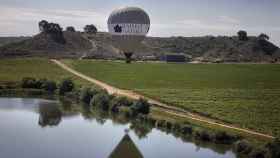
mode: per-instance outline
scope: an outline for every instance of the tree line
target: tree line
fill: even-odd
[[[45,20],[41,20],[38,25],[39,25],[39,28],[40,32],[51,34],[62,34],[63,30],[63,28],[57,23],[49,22]],[[88,24],[90,25],[86,25],[83,29],[84,32],[87,33],[92,34],[96,34],[98,31],[97,27],[93,24]],[[76,32],[76,28],[75,30],[74,26],[67,26],[66,29],[66,31],[72,32]]]

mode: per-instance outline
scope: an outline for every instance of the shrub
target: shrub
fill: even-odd
[[[264,148],[257,148],[253,150],[252,151],[249,155],[249,158],[269,158],[270,156],[268,150]]]
[[[239,154],[249,154],[252,150],[252,146],[248,141],[244,140],[239,140],[241,141],[237,141],[234,146],[235,153],[236,152]]]
[[[147,120],[150,125],[155,126],[156,124],[156,120],[155,119],[151,117],[147,117]]]
[[[248,40],[247,33],[247,32],[243,30],[239,30],[241,31],[238,31],[238,34],[237,32],[239,40],[244,41]]]
[[[223,131],[224,132],[219,132],[215,133],[214,138],[216,143],[228,144],[232,144],[236,139],[237,138],[233,136]]]
[[[268,143],[265,147],[267,148],[270,153],[272,158],[279,158],[280,156],[280,139],[278,138],[276,139],[272,142]]]
[[[181,125],[178,123],[174,123],[173,126],[173,130],[176,131],[181,131]]]
[[[115,97],[113,98],[112,99],[110,105],[110,110],[114,112],[118,112],[119,107],[124,106],[129,107],[134,103],[126,97]]]
[[[74,89],[74,84],[72,80],[70,79],[64,79],[59,86],[59,93],[60,95],[64,95],[65,93],[70,92]]]
[[[43,84],[42,82],[41,88],[51,93],[53,93],[57,88],[56,82],[47,80],[47,82],[46,80]]]
[[[169,130],[173,129],[172,128],[172,123],[167,121],[166,124],[166,128]]]
[[[160,127],[164,127],[166,123],[166,121],[164,120],[159,120],[156,122],[156,126],[160,128]]]
[[[21,87],[24,88],[37,88],[37,83],[35,78],[27,77],[25,78],[23,78],[21,82]]]
[[[192,134],[193,130],[191,126],[189,125],[184,125],[182,128],[182,133],[185,134]]]
[[[196,131],[195,134],[195,138],[196,138],[203,141],[211,141],[211,135],[208,131],[204,130],[198,130],[200,131]]]
[[[146,100],[142,98],[141,98],[135,102],[131,107],[132,111],[136,114],[140,113],[143,114],[149,114],[150,110],[150,105],[147,100]]]
[[[96,34],[98,30],[97,29],[95,25],[91,24],[92,25],[86,25],[84,28],[84,32],[90,34]]]
[[[76,32],[75,28],[72,26],[68,26],[67,28],[66,26],[66,31],[71,32]]]
[[[43,89],[42,85],[43,87],[43,84],[48,80],[46,79],[40,79],[36,81],[36,87],[39,89]]]
[[[97,94],[99,92],[95,89],[88,88],[84,88],[81,90],[80,99],[83,103],[90,104],[90,102],[93,96]]]
[[[120,113],[124,114],[126,118],[129,118],[133,116],[133,113],[131,109],[127,107],[121,106],[123,107],[121,107],[118,109]]]
[[[103,92],[104,93],[99,93],[93,96],[93,98],[91,100],[90,105],[95,106],[102,109],[103,110],[108,110],[109,108],[110,98],[108,94]]]

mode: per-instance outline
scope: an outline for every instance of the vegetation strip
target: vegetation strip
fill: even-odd
[[[179,108],[169,106],[165,104],[160,102],[143,96],[128,90],[122,90],[111,86],[105,83],[85,75],[69,67],[60,61],[54,59],[50,60],[55,63],[62,68],[67,71],[70,72],[75,75],[86,80],[95,84],[107,90],[110,94],[114,94],[128,97],[134,99],[144,98],[148,100],[150,102],[149,103],[164,109],[167,112],[174,115],[191,119],[210,124],[232,129],[250,134],[254,135],[271,139],[274,139],[275,137],[265,134],[246,129],[236,127],[229,125],[227,125],[213,121],[204,117],[188,112]],[[179,114],[182,113],[184,114]]]

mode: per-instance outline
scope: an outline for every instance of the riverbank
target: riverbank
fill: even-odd
[[[61,93],[61,87],[65,81],[65,80],[58,84],[58,89],[52,93],[49,92],[44,89],[36,89],[24,88],[6,89],[2,87],[1,91],[0,96],[16,96],[22,95],[27,96],[29,95],[38,97],[48,95],[52,97],[61,98],[82,104],[90,108],[97,108],[102,110],[105,112],[112,113],[116,115],[122,115],[132,121],[136,121],[138,125],[142,124],[146,124],[150,128],[157,128],[166,132],[169,133],[171,132],[182,139],[186,139],[201,142],[199,141],[219,144],[224,144],[229,145],[233,148],[239,140],[246,139],[251,142],[252,151],[259,146],[263,146],[264,142],[261,144],[255,142],[248,138],[230,131],[224,131],[226,130],[210,127],[205,127],[205,124],[200,124],[191,120],[187,121],[183,119],[156,109],[149,110],[150,105],[144,100],[133,101],[127,98],[121,98],[116,96],[110,95],[105,91],[103,90],[93,88],[73,89],[66,91],[68,92]],[[75,84],[69,82],[69,80],[66,80],[68,85]],[[148,107],[148,110],[145,110],[145,107]],[[34,81],[40,81],[39,79]]]

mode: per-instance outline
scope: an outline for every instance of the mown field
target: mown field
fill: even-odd
[[[169,104],[216,118],[247,128],[253,129],[257,131],[280,137],[280,65],[266,64],[177,64],[155,63],[134,63],[129,65],[119,62],[93,61],[87,60],[64,60],[63,62],[75,69],[87,75],[103,81],[117,87],[125,89],[129,89],[160,100]]]
[[[29,58],[27,59],[0,59],[0,85],[1,83],[12,82],[18,82],[22,80],[22,78],[27,77],[33,77],[38,79],[43,78],[53,80],[58,82],[65,78],[72,78],[79,85],[85,84],[89,84],[88,82],[84,81],[77,77],[65,71],[47,59],[33,58]]]

